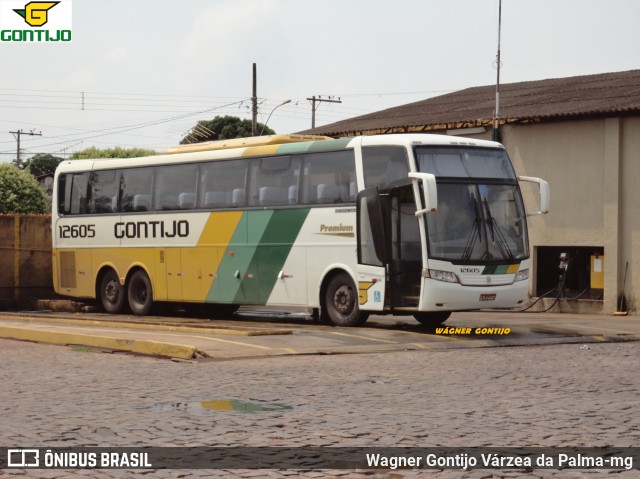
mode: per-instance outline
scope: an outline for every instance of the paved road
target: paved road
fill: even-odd
[[[293,356],[212,361],[173,362],[169,360],[90,352],[86,349],[0,340],[0,405],[1,417],[0,444],[7,447],[114,446],[410,446],[638,446],[640,442],[640,396],[638,343],[581,343],[519,347],[467,348],[320,356]],[[536,469],[532,471],[475,470],[471,471],[315,471],[257,470],[79,471],[59,470],[1,471],[2,477],[139,477],[162,478],[195,477],[445,477],[613,477],[606,471],[564,471]],[[202,408],[200,401],[232,401],[259,404],[281,404],[289,407],[254,414]],[[615,477],[638,477],[638,470],[619,473]]]
[[[441,330],[423,327],[410,317],[372,316],[363,328],[337,328],[318,324],[303,315],[278,315],[247,311],[230,319],[210,321],[202,318],[175,316],[153,317],[141,317],[92,313],[26,313],[18,314],[0,313],[0,337],[67,344],[81,344],[113,349],[128,349],[139,352],[173,357],[190,358],[194,355],[220,359],[309,354],[366,353],[392,351],[548,344],[563,342],[579,342],[640,340],[640,320],[634,317],[618,317],[599,315],[579,315],[492,312],[454,313]]]

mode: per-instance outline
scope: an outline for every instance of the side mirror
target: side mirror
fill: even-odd
[[[429,212],[435,212],[437,209],[437,188],[435,175],[430,173],[416,172],[410,172],[408,177],[420,180],[423,186],[424,198],[425,203],[423,209],[416,211],[415,215],[417,216],[425,214]]]
[[[527,182],[536,183],[539,185],[540,203],[540,211],[533,213],[527,214],[527,216],[533,216],[537,215],[546,214],[549,212],[550,200],[550,191],[549,187],[548,182],[542,179],[536,177],[520,176],[519,175],[518,180]]]

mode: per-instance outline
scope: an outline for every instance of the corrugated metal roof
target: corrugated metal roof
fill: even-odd
[[[598,117],[634,114],[640,113],[640,70],[505,84],[500,85],[500,123],[521,123],[568,119],[578,117]],[[364,134],[437,130],[492,125],[495,106],[495,84],[469,88],[448,94],[360,116],[301,132],[334,136]]]

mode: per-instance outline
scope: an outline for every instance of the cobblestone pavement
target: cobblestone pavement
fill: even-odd
[[[323,356],[305,356],[225,361],[176,362],[150,358],[89,352],[84,349],[0,340],[0,447],[123,446],[396,446],[419,447],[452,446],[640,446],[640,356],[638,343],[577,344]],[[610,471],[511,470],[433,471],[328,470],[310,471],[280,470],[162,470],[148,471],[88,470],[0,470],[0,477],[139,477],[160,478],[201,477],[385,477],[390,478],[433,477],[443,478],[524,477],[613,477]],[[200,410],[172,405],[224,399],[287,404],[292,408],[251,414],[226,411]],[[615,472],[615,478],[639,477],[639,470]]]

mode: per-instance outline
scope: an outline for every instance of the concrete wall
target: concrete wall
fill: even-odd
[[[519,175],[542,177],[549,182],[551,191],[551,211],[548,215],[528,218],[534,265],[536,260],[535,248],[541,246],[596,246],[604,248],[605,261],[604,265],[605,285],[601,311],[609,314],[617,310],[619,297],[623,291],[625,264],[629,264],[624,290],[629,312],[637,314],[637,300],[640,296],[640,215],[637,210],[640,200],[640,190],[635,183],[640,176],[640,118],[613,118],[523,125],[508,125],[501,128],[501,136]],[[528,212],[537,210],[537,187],[522,183],[522,188]],[[534,271],[532,278],[533,285],[539,272]]]
[[[20,215],[0,215],[0,307],[27,307],[35,300],[53,297],[51,258],[51,239],[50,216]]]
[[[621,123],[621,157],[620,180],[621,200],[620,215],[618,281],[623,281],[625,265],[628,261],[628,269],[626,281],[624,288],[626,298],[629,304],[629,308],[637,314],[640,300],[640,188],[638,184],[640,177],[640,118],[624,118]],[[621,285],[619,291],[623,290]]]

